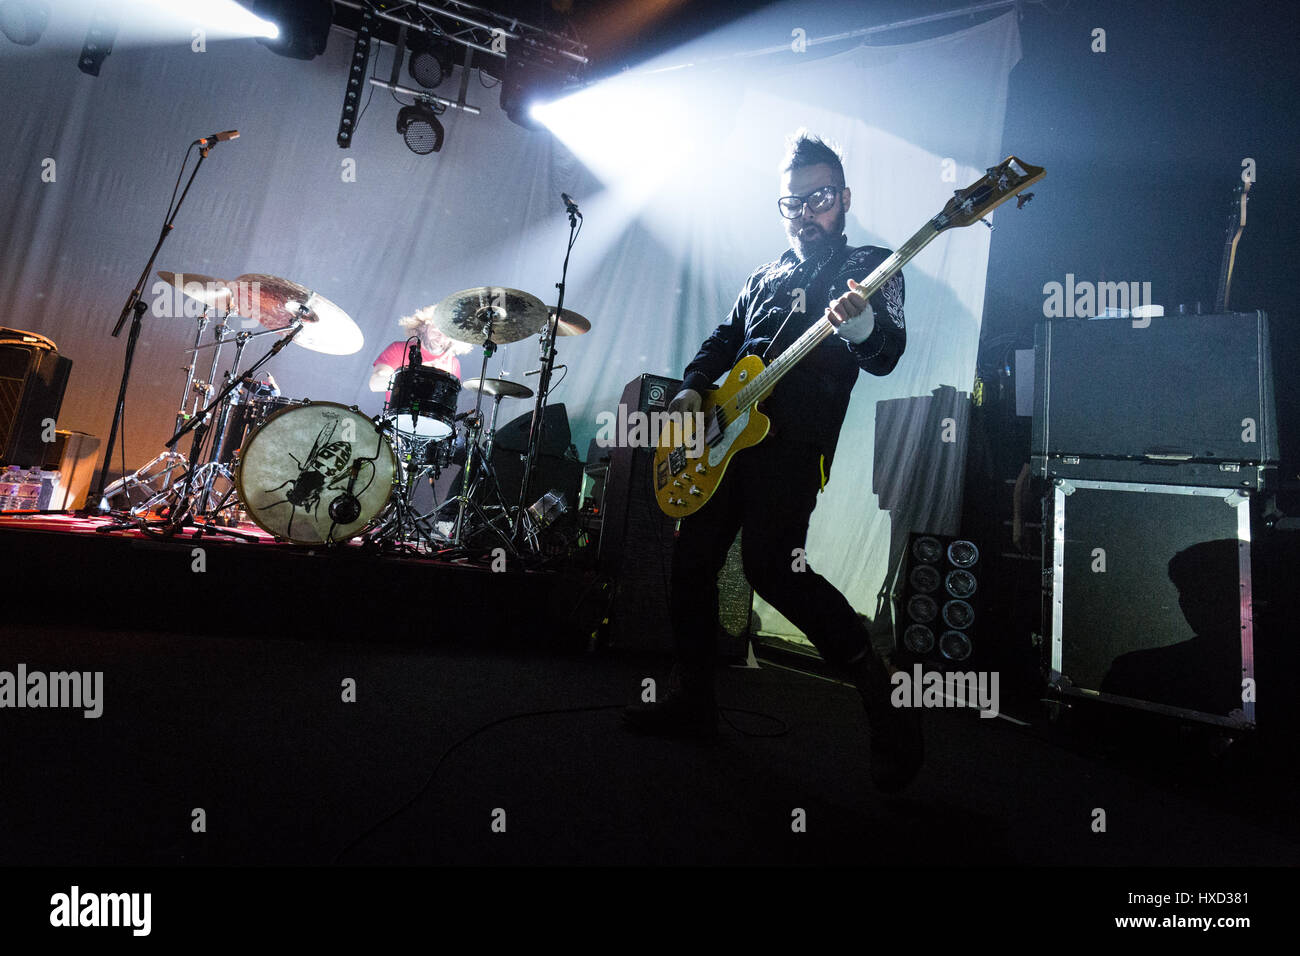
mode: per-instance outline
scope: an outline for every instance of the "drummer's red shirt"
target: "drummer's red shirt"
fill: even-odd
[[[395,370],[407,364],[407,341],[397,341],[392,343],[381,353],[372,366],[387,365]],[[422,364],[426,366],[433,366],[456,376],[458,380],[462,377],[459,360],[455,355],[448,351],[431,358],[426,356]],[[385,393],[385,403],[391,400],[391,393]]]

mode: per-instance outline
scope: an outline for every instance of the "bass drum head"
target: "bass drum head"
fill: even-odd
[[[344,541],[360,533],[385,510],[392,493],[397,464],[387,438],[378,431],[374,423],[354,409],[330,402],[310,402],[278,410],[244,441],[236,481],[239,498],[252,521],[268,533],[301,544],[324,544]],[[349,482],[360,507],[354,518],[343,513],[337,521],[330,513],[330,506],[347,494]],[[339,504],[339,511],[347,511],[347,498]]]

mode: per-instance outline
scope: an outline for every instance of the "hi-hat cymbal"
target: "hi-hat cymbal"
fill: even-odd
[[[488,378],[481,380],[476,378],[464,381],[463,386],[466,390],[476,391],[481,390],[484,395],[517,398],[528,398],[534,395],[533,390],[526,386],[505,380]],[[480,381],[482,386],[480,390]]]
[[[568,309],[563,309],[557,324],[557,336],[574,336],[584,334],[592,329],[590,321],[581,315]],[[548,318],[556,313],[554,309],[548,309]]]
[[[520,290],[498,287],[477,287],[454,293],[448,296],[435,307],[433,324],[451,339],[472,344],[485,344],[489,339],[496,344],[505,344],[521,340],[541,331],[547,322],[548,312],[540,299]]]
[[[354,321],[339,307],[323,296],[287,279],[265,274],[244,274],[228,283],[235,288],[239,313],[272,330],[287,329],[297,317],[302,319],[303,329],[293,338],[294,343],[310,350],[333,355],[347,355],[356,353],[364,346],[364,335]]]
[[[224,281],[207,275],[191,273],[175,273],[168,271],[160,271],[156,274],[164,281],[178,289],[187,296],[210,307],[225,308],[233,298],[233,293]]]

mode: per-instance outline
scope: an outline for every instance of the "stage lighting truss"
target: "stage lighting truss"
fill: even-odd
[[[586,45],[570,36],[530,24],[511,16],[457,0],[420,0],[378,3],[373,0],[334,0],[336,6],[371,14],[378,19],[405,28],[399,40],[397,55],[401,57],[409,35],[411,51],[431,51],[444,80],[458,59],[454,56],[456,45],[464,48],[459,94],[453,99],[426,92],[430,88],[414,89],[397,84],[397,68],[389,80],[371,77],[370,84],[475,115],[482,111],[467,102],[470,52],[474,51],[474,64],[485,77],[502,78],[512,57],[531,64],[542,58],[562,74],[562,83],[549,84],[556,88],[577,86],[583,82],[588,61]],[[430,65],[425,59],[417,64],[413,57],[409,72],[416,83],[422,83],[417,72]],[[433,71],[423,74],[430,79]]]
[[[357,30],[336,141],[340,148],[350,148],[356,123],[359,117],[359,109],[361,97],[371,53],[371,37],[375,19],[371,10],[368,8],[362,11],[361,21]]]

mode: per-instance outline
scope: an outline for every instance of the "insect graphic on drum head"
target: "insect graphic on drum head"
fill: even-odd
[[[272,488],[264,489],[263,494],[273,494],[289,486],[283,498],[261,506],[260,511],[267,511],[287,503],[292,510],[287,532],[291,537],[293,521],[299,507],[316,518],[323,493],[352,486],[349,493],[360,495],[373,479],[374,470],[373,459],[359,458],[353,461],[353,448],[348,436],[355,440],[355,426],[350,420],[340,423],[337,417],[331,417],[330,421],[320,429],[305,460],[301,461],[290,452],[286,452],[298,469],[298,475]],[[356,487],[362,470],[369,466],[369,475],[360,487]]]

